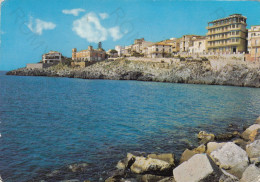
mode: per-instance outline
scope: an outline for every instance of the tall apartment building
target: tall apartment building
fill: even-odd
[[[252,58],[252,60],[260,60],[260,25],[256,25],[258,26],[251,26],[251,27],[248,31],[248,51]]]
[[[233,14],[225,18],[219,19],[218,19],[208,23],[208,28],[207,26],[208,31],[207,36],[208,36],[207,47],[207,51],[210,52],[226,52],[230,53],[239,52],[246,52],[247,48],[246,43],[247,45],[246,37],[247,39],[247,32],[246,25],[247,27],[246,21],[247,17],[240,15],[242,14]]]

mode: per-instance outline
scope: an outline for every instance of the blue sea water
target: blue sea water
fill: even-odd
[[[94,181],[104,181],[103,176],[104,172],[114,167],[119,159],[125,157],[127,152],[137,151],[152,152],[171,152],[179,156],[186,147],[197,145],[196,134],[201,130],[217,133],[225,132],[231,122],[240,129],[245,125],[252,124],[260,114],[260,88],[247,88],[227,86],[180,84],[130,81],[91,80],[63,78],[7,76],[1,71],[0,78],[0,131],[1,135],[0,142],[0,174],[5,182],[20,182],[30,180],[47,170],[58,169],[69,164],[79,162],[87,162],[91,164],[91,170],[79,178],[87,178]]]

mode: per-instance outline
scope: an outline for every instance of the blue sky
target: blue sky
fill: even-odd
[[[247,17],[248,28],[252,25],[260,25],[260,2],[254,1],[175,1],[163,0],[159,1],[145,0],[45,0],[6,0],[2,3],[1,12],[1,21],[0,34],[1,38],[0,57],[0,70],[10,70],[26,66],[26,63],[40,62],[42,54],[51,50],[59,51],[66,56],[71,57],[71,49],[75,47],[79,50],[86,49],[88,45],[92,45],[97,48],[97,41],[102,41],[104,49],[112,49],[116,45],[127,45],[132,44],[134,39],[143,37],[148,41],[158,41],[174,37],[180,37],[185,34],[192,34],[205,35],[207,31],[205,27],[207,26],[207,22],[236,13],[240,13]]]

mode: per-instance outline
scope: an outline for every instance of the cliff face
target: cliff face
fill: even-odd
[[[231,64],[233,63],[223,64],[219,67],[214,66],[212,62],[208,61],[189,61],[166,63],[122,60],[117,60],[113,61],[105,61],[94,64],[85,68],[71,68],[59,65],[44,69],[30,69],[22,68],[8,72],[7,75],[37,76],[64,77],[91,79],[102,79],[125,80],[155,81],[160,82],[185,83],[203,84],[226,85],[241,86],[256,87],[260,87],[260,72],[259,65],[249,66],[246,64]]]

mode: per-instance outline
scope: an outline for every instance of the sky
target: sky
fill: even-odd
[[[25,67],[27,63],[35,63],[41,61],[41,55],[52,50],[61,52],[64,56],[71,57],[71,53],[72,48],[76,48],[80,50],[86,49],[91,44],[95,49],[100,40],[105,50],[112,49],[117,45],[129,45],[133,43],[134,39],[144,37],[145,40],[154,42],[174,37],[178,38],[186,34],[205,35],[207,32],[206,27],[208,22],[216,19],[225,17],[231,14],[239,13],[247,17],[248,28],[253,25],[260,25],[260,1],[194,1],[154,0],[4,0],[1,5],[0,28],[0,70],[10,70]]]

